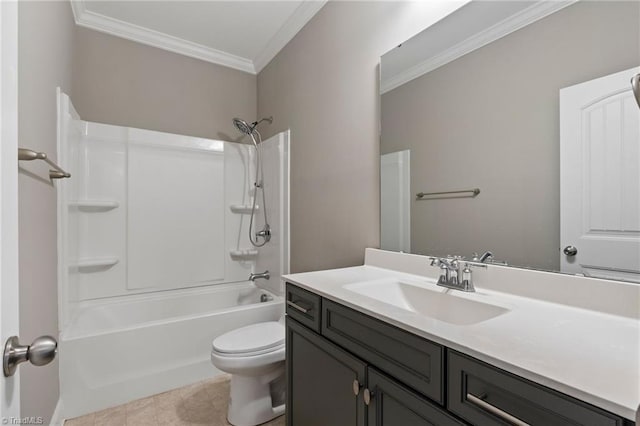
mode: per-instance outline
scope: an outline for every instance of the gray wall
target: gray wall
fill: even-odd
[[[55,160],[56,154],[56,87],[60,86],[68,92],[71,87],[71,69],[74,26],[70,4],[66,2],[19,2],[18,11],[19,74],[18,89],[19,145],[45,152]],[[33,163],[22,163],[19,173],[19,250],[20,298],[20,340],[26,344],[36,337],[47,334],[57,336],[57,275],[56,188],[49,181],[46,165],[41,162]],[[56,360],[52,365],[44,367],[22,366],[20,370],[21,378],[21,416],[42,416],[47,424],[55,408],[59,395],[58,364]]]
[[[411,149],[411,192],[447,190],[479,187],[482,192],[477,198],[411,202],[412,252],[437,255],[458,254],[468,255],[490,249],[498,259],[514,264],[554,270],[559,270],[560,197],[559,192],[559,89],[568,86],[640,65],[639,2],[580,2],[389,92],[382,96],[382,153]]]
[[[297,272],[362,264],[365,248],[379,246],[379,98],[378,65],[381,54],[430,25],[435,15],[416,10],[417,3],[391,2],[329,2],[258,75],[258,116],[274,115],[274,125],[262,127],[266,137],[291,127],[291,271]]]
[[[253,121],[256,114],[257,97],[256,76],[87,29],[78,26],[75,39],[73,75],[73,105],[84,120],[208,138],[234,140],[238,137],[238,132],[232,126],[231,118],[238,116]]]

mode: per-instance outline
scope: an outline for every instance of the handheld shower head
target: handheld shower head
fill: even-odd
[[[246,121],[239,118],[233,118],[233,123],[236,128],[237,129],[242,133],[248,135],[249,135],[253,132],[254,128],[254,127],[249,125]]]
[[[273,117],[267,117],[249,124],[245,120],[238,118],[233,118],[233,123],[236,128],[242,133],[247,135],[251,135],[255,130],[258,125],[264,121],[267,121],[270,125],[273,121]]]
[[[267,121],[271,124],[273,120],[272,116],[249,124],[245,120],[238,118],[233,118],[233,125],[242,133],[249,136],[254,145],[256,154],[254,191],[253,200],[249,225],[249,239],[252,245],[256,247],[261,247],[271,240],[271,232],[267,217],[266,199],[263,185],[264,179],[264,173],[262,165],[262,147],[258,145],[262,142],[261,134],[255,129],[262,121]],[[262,209],[264,213],[264,224],[262,230],[255,232],[254,223],[254,219],[256,208],[256,204],[259,189],[262,194]],[[262,243],[258,240],[262,237]]]

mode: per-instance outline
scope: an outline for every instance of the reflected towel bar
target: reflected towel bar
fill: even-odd
[[[55,179],[68,178],[72,175],[65,171],[59,166],[48,158],[46,153],[34,151],[34,150],[23,148],[18,148],[18,160],[22,161],[43,160],[56,170],[49,170],[49,175],[50,179]]]
[[[475,188],[468,190],[447,191],[439,192],[427,192],[429,193],[421,192],[416,194],[416,199],[420,200],[421,199],[425,199],[425,200],[429,199],[448,198],[457,198],[455,197],[445,197],[425,198],[423,197],[443,195],[456,194],[460,194],[469,193],[469,195],[461,196],[462,197],[468,197],[472,198],[477,196],[480,192],[480,188]]]

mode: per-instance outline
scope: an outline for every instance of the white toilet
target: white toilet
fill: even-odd
[[[285,335],[284,320],[279,321],[261,322],[233,330],[214,339],[211,356],[212,364],[220,370],[231,374],[230,395],[227,419],[233,426],[254,426],[268,421],[283,414],[285,409],[285,402],[284,398],[286,385],[284,376],[285,366]]]

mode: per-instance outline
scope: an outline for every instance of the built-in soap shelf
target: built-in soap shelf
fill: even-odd
[[[238,214],[251,214],[252,210],[252,205],[230,205],[230,208],[231,212]],[[254,210],[258,211],[259,210],[259,206],[257,204]]]
[[[232,260],[237,261],[243,261],[254,260],[258,255],[258,250],[254,249],[242,249],[238,250],[231,250],[229,253]]]
[[[77,207],[80,209],[78,210],[94,212],[103,211],[108,211],[119,207],[119,202],[115,200],[77,200],[69,202],[69,207]]]
[[[111,267],[115,265],[119,262],[119,258],[115,257],[89,257],[85,258],[80,258],[70,265],[72,267],[77,267],[80,272],[88,272],[100,269],[106,269]]]

